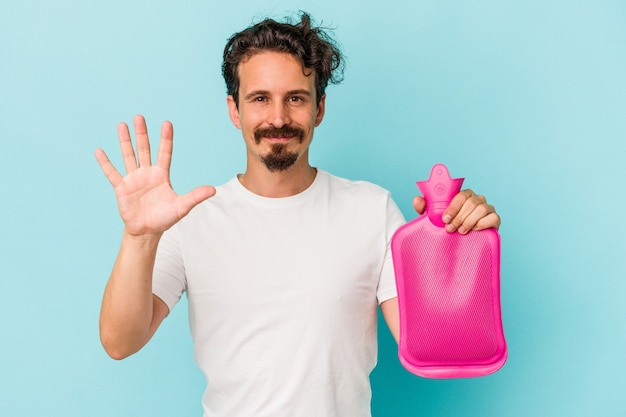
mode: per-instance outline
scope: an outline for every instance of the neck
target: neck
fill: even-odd
[[[271,172],[264,167],[252,166],[249,164],[245,173],[238,176],[239,181],[245,188],[254,193],[261,196],[271,198],[277,198],[293,196],[306,190],[313,182],[316,176],[317,172],[316,168],[311,167],[308,162],[300,163],[299,161],[287,170],[276,172]]]

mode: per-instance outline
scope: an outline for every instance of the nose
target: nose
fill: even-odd
[[[277,128],[280,128],[291,123],[289,111],[287,104],[281,101],[276,101],[271,107],[268,113],[268,117],[267,122],[271,125]]]

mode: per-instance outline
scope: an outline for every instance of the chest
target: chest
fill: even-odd
[[[188,296],[227,309],[245,308],[249,310],[262,309],[271,303],[294,309],[344,304],[375,303],[376,289],[386,247],[384,231],[368,225],[367,221],[352,210],[332,213],[288,210],[256,211],[246,206],[238,210],[213,213],[197,224],[191,238],[182,242]]]

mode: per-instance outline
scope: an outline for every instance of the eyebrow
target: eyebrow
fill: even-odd
[[[305,95],[309,97],[312,97],[312,92],[306,89],[297,89],[295,90],[290,90],[285,94],[289,96],[294,95]],[[252,98],[256,96],[270,95],[270,92],[266,90],[255,90],[244,96],[244,100],[247,100]]]

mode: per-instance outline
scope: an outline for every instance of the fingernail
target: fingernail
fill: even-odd
[[[448,232],[454,232],[455,230],[455,228],[453,224],[447,224],[445,228]]]
[[[458,231],[460,234],[464,234],[466,233],[466,229],[462,226],[461,225],[458,229]]]
[[[452,219],[450,215],[446,214],[447,215],[444,215],[442,219],[444,223],[448,224],[451,220]]]

